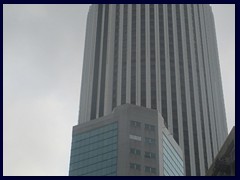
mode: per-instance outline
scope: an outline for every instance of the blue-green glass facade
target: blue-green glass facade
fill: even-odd
[[[182,159],[175,149],[171,144],[165,135],[164,133],[163,135],[163,164],[164,176],[184,176],[184,164]]]
[[[99,127],[99,128],[82,133],[76,134],[73,135],[71,153],[70,166],[70,170],[69,175],[72,176],[113,176],[117,175],[117,150],[118,134],[118,130],[117,123],[113,123],[108,125]]]

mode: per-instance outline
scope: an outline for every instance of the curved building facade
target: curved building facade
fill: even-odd
[[[158,110],[162,114],[166,126],[182,149],[185,157],[185,175],[204,175],[223,143],[227,135],[227,128],[218,54],[213,14],[210,5],[192,4],[101,4],[91,6],[88,15],[85,44],[85,50],[83,66],[79,120],[79,124],[110,114],[115,107],[127,103]]]

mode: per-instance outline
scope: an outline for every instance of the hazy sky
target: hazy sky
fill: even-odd
[[[86,20],[89,5],[9,5],[3,5],[3,96],[4,100],[3,115],[3,136],[3,175],[68,175],[69,162],[71,143],[71,136],[72,126],[77,124],[80,92],[80,87],[85,36]],[[235,5],[212,5],[214,14],[217,34],[219,55],[221,68],[226,111],[229,132],[235,123]]]

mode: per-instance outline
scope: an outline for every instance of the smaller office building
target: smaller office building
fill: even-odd
[[[126,104],[114,109],[111,114],[73,127],[71,155],[70,162],[70,168],[69,175],[72,176],[184,176],[184,159],[183,154],[180,148],[164,125],[164,122],[162,117],[158,111],[134,105]]]
[[[235,126],[234,126],[231,131],[220,150],[206,174],[208,176],[235,176]]]

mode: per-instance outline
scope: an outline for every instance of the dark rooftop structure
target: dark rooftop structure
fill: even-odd
[[[223,145],[221,149],[214,160],[214,161],[211,166],[207,172],[206,176],[235,176],[235,126],[234,126],[231,131]]]

